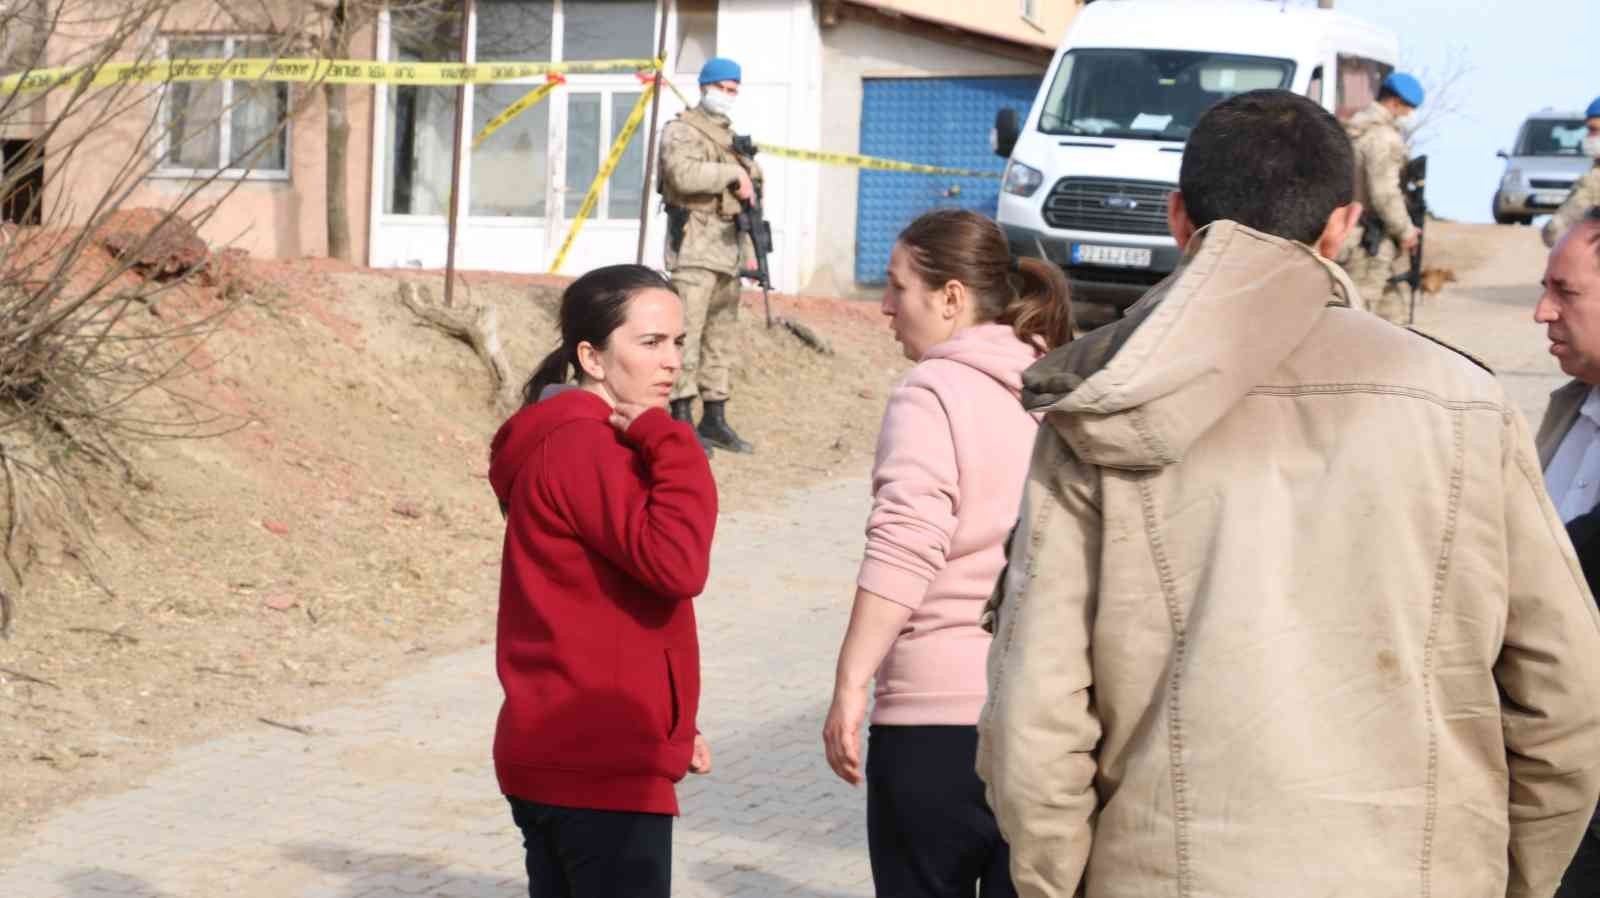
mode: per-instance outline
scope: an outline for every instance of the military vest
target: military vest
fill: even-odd
[[[696,105],[684,110],[676,116],[669,126],[685,126],[700,134],[716,151],[717,161],[734,164],[749,169],[732,149],[733,135],[731,128],[718,122]],[[660,191],[667,206],[679,206],[693,210],[713,212],[729,219],[739,212],[741,207],[737,197],[731,188],[723,190],[720,194],[700,193],[693,194],[678,192],[665,177],[659,179]]]

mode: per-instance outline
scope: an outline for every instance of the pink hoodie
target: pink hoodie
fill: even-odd
[[[990,636],[977,626],[982,607],[1005,563],[1004,543],[1016,519],[1038,421],[1020,405],[1021,374],[1040,354],[1002,324],[971,326],[929,350],[892,393],[882,423],[873,475],[874,505],[868,522],[865,555],[858,576],[858,586],[911,609],[913,614],[876,673],[873,723],[896,725],[975,725],[986,696],[985,665]]]

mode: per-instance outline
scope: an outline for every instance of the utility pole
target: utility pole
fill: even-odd
[[[1323,9],[1334,9],[1334,0],[1318,0],[1318,8]]]

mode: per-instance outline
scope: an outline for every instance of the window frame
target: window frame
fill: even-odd
[[[471,212],[472,129],[463,127],[460,150],[463,154],[462,189],[457,200],[462,221],[510,228],[537,221],[547,227],[571,221],[566,214],[567,180],[566,153],[571,130],[567,99],[575,93],[599,93],[602,98],[600,144],[595,166],[602,164],[611,147],[613,122],[611,97],[617,93],[639,93],[644,86],[634,72],[616,73],[567,73],[564,86],[544,102],[548,104],[545,215],[488,215]],[[374,214],[386,221],[445,220],[449,215],[386,212],[392,183],[385,173],[374,181]],[[638,227],[638,214],[623,218],[608,215],[612,182],[609,178],[588,221],[602,227]],[[527,60],[565,62],[565,2],[552,0],[552,34],[549,60]],[[381,171],[383,154],[390,152],[393,105],[385,97],[382,103],[382,125],[374,147],[375,173]],[[390,11],[385,8],[380,18],[378,57],[383,61],[391,61]],[[481,93],[476,85],[466,86],[465,113],[469,127]],[[545,82],[544,75],[495,82],[500,85],[519,85],[530,91]],[[477,64],[477,16],[465,24],[470,34],[470,64]],[[660,25],[658,4],[651,30],[653,36]],[[633,140],[647,139],[642,127]],[[587,191],[587,182],[578,190]],[[653,55],[653,46],[645,55]]]
[[[294,160],[293,145],[292,85],[284,83],[284,120],[283,125],[284,161],[282,169],[241,168],[190,168],[168,164],[172,150],[170,142],[172,131],[168,117],[171,113],[170,85],[163,86],[159,100],[158,114],[161,118],[160,161],[150,174],[152,178],[195,180],[213,178],[224,180],[278,182],[292,182]],[[171,44],[184,40],[222,41],[223,46],[222,60],[238,59],[235,47],[241,42],[273,40],[273,35],[247,33],[169,32],[159,36],[160,59],[170,59]],[[218,81],[222,88],[221,111],[228,120],[219,119],[215,124],[219,129],[218,162],[232,159],[232,125],[230,112],[233,108],[233,80]]]
[[[1020,0],[1020,16],[1024,22],[1042,31],[1043,29],[1040,5],[1040,0]]]

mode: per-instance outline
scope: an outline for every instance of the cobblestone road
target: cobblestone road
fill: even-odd
[[[311,736],[264,726],[178,752],[164,769],[134,789],[70,806],[24,837],[19,854],[0,854],[0,895],[4,898],[89,898],[93,896],[152,896],[156,898],[507,898],[526,895],[520,840],[495,784],[488,751],[500,694],[488,647],[442,658],[365,701],[293,721],[311,728]],[[870,895],[862,795],[833,778],[821,755],[819,732],[830,690],[834,653],[846,620],[867,504],[867,484],[853,479],[802,493],[772,513],[731,515],[720,521],[712,584],[698,605],[704,651],[701,727],[711,737],[716,766],[712,776],[687,780],[675,840],[674,896],[800,895],[827,898]]]

